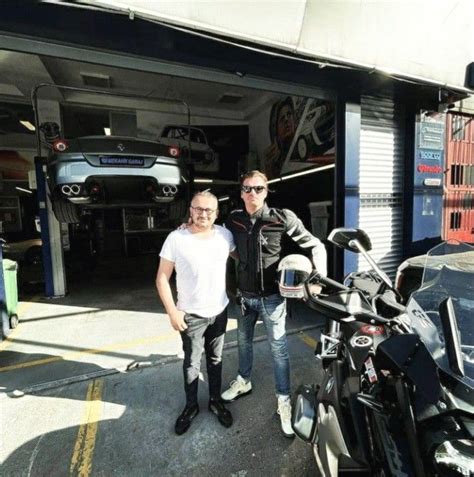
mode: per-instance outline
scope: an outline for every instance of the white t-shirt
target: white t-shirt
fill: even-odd
[[[167,236],[159,256],[175,264],[178,297],[177,308],[182,311],[205,317],[211,317],[220,314],[229,302],[226,292],[226,263],[230,252],[234,250],[235,246],[231,232],[221,226],[214,225],[213,233],[209,236],[204,238],[192,233],[187,229],[173,231]]]

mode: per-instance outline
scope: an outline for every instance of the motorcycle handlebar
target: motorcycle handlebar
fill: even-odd
[[[311,276],[310,280],[311,282],[315,281],[315,282],[328,287],[335,289],[339,291],[346,291],[350,290],[350,288],[336,281],[322,275],[317,272],[316,272]]]

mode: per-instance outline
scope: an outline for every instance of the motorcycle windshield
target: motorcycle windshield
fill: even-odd
[[[425,344],[438,364],[443,370],[459,379],[472,388],[474,381],[474,247],[465,243],[453,242],[445,242],[430,250],[425,257],[422,284],[420,288],[412,294],[407,306],[411,313],[411,324],[422,338]],[[459,336],[459,347],[456,346],[455,340],[443,326],[440,316],[440,306],[447,298],[451,298],[456,320],[457,330],[455,325],[453,332]],[[448,356],[453,354],[453,349],[460,350],[461,364],[461,372],[456,370],[460,366],[455,366]]]

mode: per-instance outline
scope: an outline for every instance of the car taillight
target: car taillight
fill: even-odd
[[[65,140],[61,139],[54,141],[52,145],[53,149],[58,152],[63,152],[68,148],[68,144]]]
[[[179,157],[180,153],[180,151],[178,147],[172,146],[168,148],[168,152],[170,156],[175,157]]]

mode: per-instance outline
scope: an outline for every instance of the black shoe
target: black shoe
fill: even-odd
[[[231,412],[226,408],[221,400],[215,400],[211,399],[209,402],[209,411],[216,415],[219,421],[223,426],[227,428],[231,427],[233,420]]]
[[[199,412],[199,408],[197,404],[193,406],[186,406],[181,414],[176,421],[175,426],[175,431],[178,436],[186,432],[189,428],[193,419],[196,417]]]

